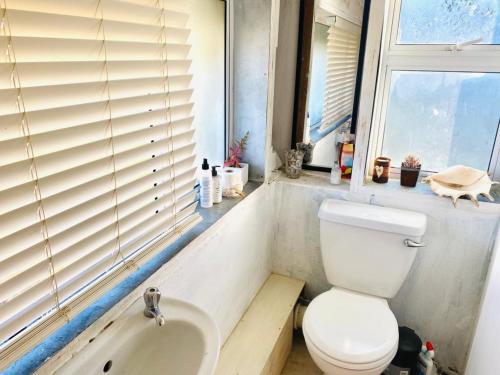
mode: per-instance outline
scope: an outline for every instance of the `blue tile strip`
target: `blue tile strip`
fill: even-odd
[[[4,375],[19,375],[32,374],[46,361],[62,349],[110,309],[134,290],[187,245],[211,226],[242,199],[226,199],[221,203],[209,209],[198,209],[204,220],[163,250],[120,283],[52,334],[26,354],[0,373]],[[261,184],[257,182],[248,182],[244,190],[248,194],[258,188]]]

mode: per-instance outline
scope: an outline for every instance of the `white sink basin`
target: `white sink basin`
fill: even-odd
[[[135,303],[91,342],[55,373],[58,374],[83,374],[87,375],[96,374],[130,374],[153,375],[157,374],[174,375],[209,375],[214,373],[219,353],[220,342],[218,330],[214,321],[207,313],[194,305],[180,300],[163,297],[160,302],[160,309],[166,319],[166,323],[162,327],[157,326],[154,319],[147,318],[143,315],[144,303],[142,299]]]

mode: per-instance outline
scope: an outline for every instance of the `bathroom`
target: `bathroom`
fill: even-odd
[[[500,233],[500,108],[500,0],[0,0],[0,374],[173,374],[177,375],[296,374],[500,375]]]

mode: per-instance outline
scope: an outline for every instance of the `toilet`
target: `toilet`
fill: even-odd
[[[398,323],[388,304],[388,300],[398,292],[412,265],[426,229],[427,217],[420,213],[359,203],[328,199],[322,202],[319,212],[321,253],[326,277],[332,288],[313,299],[306,310],[302,324],[303,332],[307,347],[313,360],[324,373],[330,375],[379,375],[386,369],[397,352],[398,344]]]

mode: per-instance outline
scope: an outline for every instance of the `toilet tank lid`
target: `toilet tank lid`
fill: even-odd
[[[416,212],[367,204],[330,199],[326,199],[321,204],[318,215],[321,220],[333,222],[370,229],[387,232],[416,237],[420,237],[425,233],[427,221],[426,215]]]

